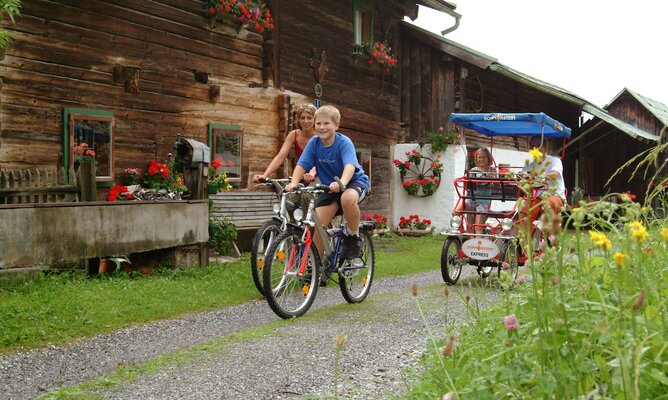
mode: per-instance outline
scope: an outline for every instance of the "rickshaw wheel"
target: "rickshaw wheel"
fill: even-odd
[[[448,284],[452,285],[456,284],[461,274],[462,266],[462,260],[458,257],[461,249],[461,243],[459,239],[454,237],[448,237],[444,243],[441,256],[441,270],[444,281]]]
[[[501,250],[500,264],[498,270],[498,274],[500,278],[502,270],[508,271],[510,275],[511,281],[513,284],[518,274],[519,264],[519,260],[520,248],[519,244],[517,240],[508,240],[503,246]]]

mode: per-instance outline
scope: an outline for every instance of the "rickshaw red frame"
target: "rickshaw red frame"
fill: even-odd
[[[458,200],[451,222],[451,230],[445,233],[446,237],[441,256],[441,269],[444,281],[449,284],[455,284],[459,279],[463,265],[476,265],[479,274],[484,278],[490,275],[495,267],[500,275],[503,269],[508,269],[513,279],[517,276],[518,269],[534,254],[529,254],[521,247],[517,237],[518,211],[517,206],[518,200],[524,196],[515,178],[509,178],[502,174],[482,174],[478,171],[474,174],[466,171],[464,176],[453,181]],[[465,114],[453,113],[449,120],[460,128],[460,142],[464,144],[464,129],[471,129],[490,137],[492,142],[495,136],[539,136],[543,138],[563,138],[564,142],[571,135],[571,129],[542,113],[502,114]],[[490,210],[485,212],[465,209],[466,200],[496,201],[501,203],[512,202],[511,209],[499,211]],[[529,204],[535,204],[541,192],[545,190],[545,181],[535,180],[527,200]],[[532,238],[539,240],[541,236],[539,227],[531,221],[531,213],[527,213]],[[481,225],[470,222],[476,215],[483,215],[487,217]],[[483,233],[475,233],[475,226],[484,228]],[[521,169],[521,167],[504,167],[510,169]],[[538,252],[542,251],[542,246],[537,245]]]

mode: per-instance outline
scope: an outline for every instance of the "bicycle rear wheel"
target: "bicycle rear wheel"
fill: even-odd
[[[309,309],[315,298],[318,288],[320,261],[319,256],[314,244],[307,252],[305,244],[302,240],[304,229],[288,229],[277,236],[266,254],[263,275],[263,286],[268,304],[277,315],[284,319],[301,316]],[[305,269],[300,272],[302,265]]]
[[[266,255],[272,243],[281,231],[281,222],[273,219],[264,222],[257,232],[253,240],[250,260],[252,277],[255,285],[259,292],[264,296],[263,281],[262,271],[265,263]]]
[[[362,253],[360,257],[352,260],[344,260],[338,270],[339,284],[343,297],[350,303],[358,303],[364,300],[369,293],[372,282],[375,269],[375,254],[372,239],[370,233],[366,231],[360,231],[359,233],[363,243],[362,248]]]

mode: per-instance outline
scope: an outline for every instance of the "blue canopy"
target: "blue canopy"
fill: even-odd
[[[542,136],[556,138],[569,138],[571,134],[571,129],[554,119],[543,113],[451,113],[450,122],[481,133],[487,136]]]

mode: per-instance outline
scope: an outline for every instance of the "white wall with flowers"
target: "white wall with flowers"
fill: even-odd
[[[443,166],[440,185],[433,195],[424,197],[409,195],[403,187],[399,168],[393,163],[392,169],[393,173],[391,180],[391,211],[388,225],[394,229],[398,226],[401,217],[408,218],[412,215],[417,215],[422,219],[430,219],[436,233],[448,230],[452,211],[457,203],[458,197],[454,188],[454,179],[463,176],[466,165],[467,151],[465,145],[450,145],[439,159]],[[514,167],[522,167],[528,157],[528,152],[503,149],[493,149],[493,156],[497,164],[507,164]],[[417,143],[397,144],[392,148],[393,160],[405,161],[407,158],[406,154],[416,149],[424,154],[435,157],[430,152],[430,145],[424,145],[421,149]]]

